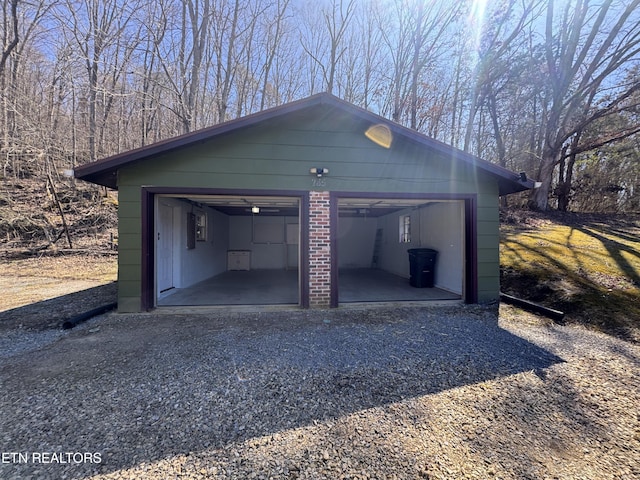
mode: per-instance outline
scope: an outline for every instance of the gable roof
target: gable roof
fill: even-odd
[[[382,124],[388,127],[394,137],[400,138],[444,155],[452,160],[459,161],[481,170],[498,180],[500,196],[533,188],[534,182],[498,165],[486,161],[413,130],[402,126],[387,119],[326,93],[321,93],[306,98],[179,136],[168,139],[93,162],[76,168],[74,174],[76,178],[116,189],[118,169],[158,155],[188,147],[251,126],[298,112],[313,109],[337,109],[358,119],[368,122],[372,125]]]

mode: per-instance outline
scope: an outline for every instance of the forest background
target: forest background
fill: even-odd
[[[360,0],[38,0],[9,0],[2,2],[0,25],[0,155],[6,205],[16,201],[16,187],[22,179],[42,179],[53,189],[55,183],[73,184],[60,173],[88,162],[322,92],[332,94],[441,141],[540,181],[542,186],[524,196],[508,199],[512,206],[580,212],[623,213],[640,211],[640,0],[504,0],[500,1]]]

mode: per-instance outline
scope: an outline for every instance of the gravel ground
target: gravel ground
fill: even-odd
[[[20,344],[13,340],[0,361],[0,449],[0,479],[74,478],[115,479],[159,478],[441,479],[625,479],[640,478],[640,346],[577,327],[551,325],[511,307],[502,307],[499,322],[496,309],[469,306],[460,308],[344,309],[333,310],[167,315],[104,315],[66,333],[39,332]]]

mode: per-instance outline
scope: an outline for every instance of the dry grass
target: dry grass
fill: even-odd
[[[5,293],[0,299],[0,331],[17,327],[39,330],[58,327],[62,321],[86,310],[115,301],[115,282],[117,275],[117,255],[109,253],[91,255],[74,253],[12,259],[4,258],[0,260],[0,288]]]
[[[81,254],[68,254],[64,255],[57,255],[34,257],[28,257],[1,261],[3,275],[11,275],[19,277],[45,277],[60,280],[80,280],[95,281],[104,283],[115,281],[117,276],[117,256],[113,254],[97,254],[93,255]]]
[[[636,219],[622,219],[618,217],[601,217],[570,215],[564,217],[535,215],[528,217],[526,221],[503,223],[501,231],[501,246],[502,288],[506,292],[562,310],[567,313],[567,321],[585,324],[630,340],[639,341],[640,295],[640,221]]]

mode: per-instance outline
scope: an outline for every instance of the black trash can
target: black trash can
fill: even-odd
[[[410,268],[410,285],[419,288],[430,288],[434,286],[436,262],[438,253],[436,250],[425,248],[415,248],[413,249],[408,249]]]

